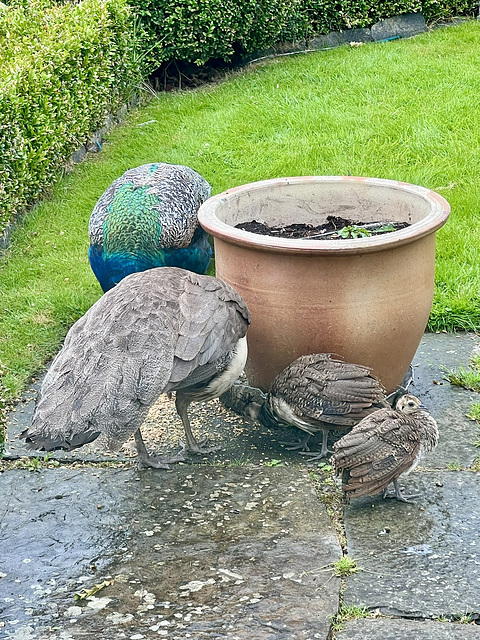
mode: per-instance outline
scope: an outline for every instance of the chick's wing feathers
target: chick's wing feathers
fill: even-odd
[[[371,375],[371,370],[367,367],[335,359],[331,354],[317,354],[311,357],[304,374],[317,388],[327,400],[334,401],[357,402],[378,402],[384,398],[385,391],[378,379]],[[320,359],[318,355],[325,356]]]
[[[408,416],[400,414],[393,409],[386,408],[375,411],[354,427],[351,432],[343,436],[335,445],[335,461],[337,465],[350,464],[354,459],[356,463],[371,461],[378,461],[382,459],[381,452],[396,452],[408,455],[420,447],[420,438],[417,430],[412,429],[411,422]]]
[[[391,409],[380,409],[371,414],[361,422],[349,433],[344,436],[334,445],[335,452],[332,461],[338,474],[342,472],[344,492],[357,496],[375,493],[386,487],[392,481],[410,468],[421,451],[421,440],[418,431],[412,426],[410,417]]]
[[[372,376],[369,368],[335,359],[331,354],[320,353],[300,357],[282,371],[274,380],[271,386],[270,394],[284,400],[300,418],[305,418],[309,420],[349,426],[355,424],[368,414],[371,406],[382,401],[385,396],[385,391],[379,380]]]

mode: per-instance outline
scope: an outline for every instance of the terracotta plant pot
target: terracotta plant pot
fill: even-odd
[[[232,188],[207,200],[199,209],[199,220],[204,229],[214,236],[216,275],[230,284],[243,296],[252,314],[252,322],[248,334],[249,355],[245,372],[251,384],[266,391],[276,374],[300,355],[318,352],[328,352],[343,356],[347,361],[370,366],[389,392],[401,382],[413,358],[427,323],[433,299],[435,259],[435,233],[447,220],[451,207],[439,194],[422,187],[395,181],[371,178],[318,176],[272,179]],[[330,214],[363,223],[379,221],[408,222],[411,226],[397,231],[363,238],[327,240],[285,239],[256,234],[235,228],[236,224],[255,220],[274,226],[302,223],[317,225],[324,223]]]

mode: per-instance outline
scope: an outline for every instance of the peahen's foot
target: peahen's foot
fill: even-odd
[[[205,447],[206,439],[198,441],[193,434],[189,420],[187,410],[192,398],[187,394],[183,394],[177,391],[175,401],[175,406],[184,426],[186,442],[179,442],[187,454],[196,454],[201,455],[218,451],[221,447]]]
[[[183,448],[175,455],[171,456],[158,456],[154,454],[149,454],[146,449],[140,430],[138,428],[134,435],[135,442],[137,450],[137,467],[140,469],[148,468],[171,469],[171,464],[186,461],[187,456]]]
[[[137,466],[139,469],[154,468],[170,470],[172,464],[186,461],[188,457],[183,449],[178,454],[171,456],[158,456],[154,454],[140,453],[137,458]]]

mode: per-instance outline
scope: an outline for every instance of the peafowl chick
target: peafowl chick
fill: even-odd
[[[215,278],[176,268],[164,267],[130,275],[103,296],[71,328],[60,351],[46,374],[31,426],[21,434],[30,448],[43,451],[59,449],[71,450],[91,442],[100,437],[107,449],[118,450],[133,433],[140,466],[168,468],[169,463],[184,460],[187,453],[211,452],[195,439],[190,426],[187,409],[192,401],[213,399],[227,390],[242,372],[247,356],[246,332],[250,321],[249,311],[242,298],[227,284]],[[186,442],[181,454],[169,458],[148,456],[140,428],[150,408],[161,394],[174,391],[176,395],[175,404],[185,430]]]
[[[256,420],[268,427],[294,426],[307,434],[296,443],[286,443],[292,449],[306,449],[308,441],[312,435],[320,431],[323,435],[321,451],[317,452],[302,451],[303,455],[311,455],[313,460],[324,458],[330,452],[327,447],[329,431],[334,430],[345,430],[354,425],[370,413],[383,406],[388,406],[385,401],[385,390],[379,380],[371,374],[371,370],[365,366],[348,363],[330,354],[321,353],[301,356],[288,366],[275,377],[266,396],[250,386],[234,385],[220,400],[238,412],[239,405],[244,405],[240,412],[251,419]]]
[[[197,172],[185,166],[162,163],[152,163],[143,165],[127,171],[110,185],[97,202],[90,217],[89,226],[90,245],[88,255],[91,267],[104,292],[109,290],[130,274],[157,267],[174,266],[200,273],[207,271],[212,252],[207,234],[199,225],[197,215],[199,206],[211,196],[211,186]]]
[[[400,397],[395,408],[385,408],[372,413],[356,425],[353,429],[334,444],[335,452],[331,459],[337,473],[342,475],[342,487],[346,496],[354,498],[367,495],[374,495],[383,491],[383,495],[387,498],[387,486],[393,482],[395,492],[393,497],[408,503],[413,496],[404,496],[398,484],[399,475],[407,474],[415,468],[424,454],[433,450],[438,442],[438,428],[435,420],[423,406],[418,398],[408,393]]]

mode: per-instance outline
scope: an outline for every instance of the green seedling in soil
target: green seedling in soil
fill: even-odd
[[[338,235],[346,239],[351,239],[371,236],[372,232],[356,225],[350,225],[346,226],[339,230]]]

